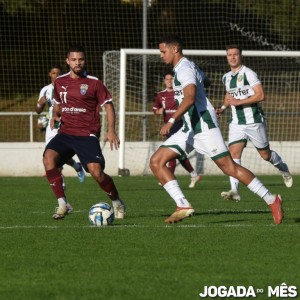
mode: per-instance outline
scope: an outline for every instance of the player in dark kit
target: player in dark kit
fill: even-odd
[[[61,76],[56,79],[54,89],[54,99],[55,101],[53,117],[50,122],[53,129],[54,121],[61,121],[61,126],[59,132],[47,145],[43,157],[43,161],[47,178],[58,202],[58,206],[53,217],[55,219],[63,219],[67,213],[67,199],[64,191],[62,187],[62,177],[59,168],[71,157],[76,154],[85,170],[91,174],[101,188],[108,196],[112,201],[113,206],[116,218],[123,219],[125,214],[125,205],[120,198],[112,178],[104,172],[105,162],[99,143],[100,131],[100,119],[99,112],[101,107],[105,107],[108,124],[108,130],[106,134],[105,141],[109,141],[112,150],[119,148],[119,139],[115,131],[115,113],[111,95],[107,89],[98,78],[88,75],[85,70],[85,50],[79,45],[75,45],[70,47],[67,53],[66,61],[71,71]]]

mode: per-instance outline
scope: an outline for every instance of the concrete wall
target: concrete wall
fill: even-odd
[[[0,143],[0,176],[40,176],[44,174],[42,160],[42,156],[44,149],[44,143]],[[129,170],[131,175],[152,175],[151,171],[148,166],[150,157],[160,144],[155,142],[135,143],[131,142],[126,144],[125,153],[125,168]],[[292,174],[300,174],[300,142],[271,142],[271,148],[279,153],[283,159],[288,164]],[[268,174],[278,174],[278,172],[270,163],[266,162],[259,157],[250,142],[244,152],[242,163],[257,175]],[[115,150],[111,151],[108,145],[105,145],[102,150],[106,160],[106,172],[113,176],[118,175],[118,151]],[[209,175],[223,174],[221,172],[210,159],[205,157],[203,173]],[[201,173],[201,167],[199,167],[199,157],[193,152],[190,159],[193,165]],[[65,165],[64,172],[64,176],[77,176],[71,167]],[[179,165],[176,170],[176,174],[181,175],[187,175],[186,171]]]

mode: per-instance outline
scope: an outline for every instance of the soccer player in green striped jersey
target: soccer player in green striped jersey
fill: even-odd
[[[223,173],[229,176],[234,176],[268,204],[273,215],[274,223],[280,224],[283,218],[282,201],[281,196],[272,194],[258,179],[251,171],[234,162],[223,139],[220,129],[218,126],[217,115],[214,108],[206,96],[204,88],[203,75],[199,67],[189,60],[183,55],[183,44],[181,38],[175,35],[170,35],[161,39],[159,43],[160,57],[167,64],[172,65],[175,73],[173,84],[175,94],[175,98],[179,105],[177,109],[167,123],[163,125],[160,131],[160,135],[168,135],[175,121],[182,118],[184,124],[181,129],[167,139],[152,156],[150,160],[150,167],[153,173],[177,206],[175,212],[165,219],[165,223],[175,223],[193,215],[194,211],[193,207],[183,193],[174,174],[170,171],[166,165],[168,161],[179,157],[184,158],[190,151],[194,149],[199,153],[204,154],[211,158],[217,166],[221,169]]]
[[[242,61],[242,48],[238,45],[230,45],[226,47],[227,61],[231,70],[223,76],[222,81],[226,89],[226,93],[224,98],[224,102],[221,109],[216,110],[219,116],[224,112],[227,107],[231,106],[231,121],[229,127],[229,135],[228,140],[229,150],[233,159],[237,164],[241,164],[241,159],[243,151],[246,146],[248,139],[253,143],[261,157],[272,164],[280,171],[283,177],[286,187],[290,188],[293,184],[293,180],[286,163],[284,163],[278,153],[270,149],[269,142],[264,115],[260,104],[264,99],[264,92],[263,87],[256,73],[252,70],[244,65]],[[222,192],[221,195],[224,199],[238,201],[240,200],[239,187],[239,180],[231,176],[229,176],[231,189],[227,192]]]

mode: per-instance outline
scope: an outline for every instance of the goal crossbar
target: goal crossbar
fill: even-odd
[[[119,158],[119,162],[118,164],[119,170],[125,170],[125,122],[126,88],[126,64],[128,55],[159,55],[160,51],[157,49],[147,49],[122,48],[120,51],[120,90],[119,99],[120,103],[119,110],[119,135],[120,141]],[[300,58],[300,51],[261,51],[243,50],[243,55],[251,57],[251,56],[270,57],[289,57]],[[187,49],[183,51],[184,55],[189,56],[189,55],[206,56],[226,56],[226,50],[195,50]]]

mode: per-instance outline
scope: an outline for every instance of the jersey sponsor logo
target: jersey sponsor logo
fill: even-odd
[[[247,89],[243,89],[239,88],[240,89],[237,89],[229,91],[229,93],[232,97],[236,98],[234,97],[244,96],[249,94],[249,89],[245,88]]]
[[[62,110],[62,112],[69,112],[73,113],[73,112],[75,113],[86,112],[86,109],[84,108],[80,108],[72,107],[68,108],[70,107],[63,107]]]
[[[86,84],[81,84],[80,87],[80,93],[81,95],[85,95],[86,94],[88,89],[88,85]]]
[[[175,90],[174,92],[175,96],[179,96],[183,95],[183,91],[181,90]]]

